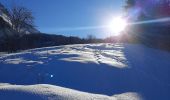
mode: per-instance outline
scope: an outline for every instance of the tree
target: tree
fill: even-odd
[[[20,33],[25,32],[24,30],[31,27],[34,27],[34,18],[31,11],[28,9],[24,7],[18,6],[13,7],[10,11],[10,17],[12,24],[12,28],[16,31]]]
[[[134,6],[135,6],[136,0],[126,0],[125,10],[126,8],[126,10]]]

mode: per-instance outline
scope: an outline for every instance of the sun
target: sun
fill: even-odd
[[[117,18],[113,18],[112,22],[111,20],[109,26],[109,30],[113,33],[115,34],[113,35],[120,35],[122,31],[124,31],[127,25],[127,21],[121,17],[115,17]]]

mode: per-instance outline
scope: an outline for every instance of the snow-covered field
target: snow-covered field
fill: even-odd
[[[86,44],[82,45],[71,45],[52,47],[35,49],[13,54],[1,54],[0,59],[0,84],[0,100],[9,100],[11,99],[16,100],[20,99],[37,100],[45,99],[46,100],[66,100],[71,99],[82,100],[89,100],[93,99],[108,100],[170,100],[170,53],[167,52],[149,48],[141,45],[127,44]],[[8,83],[10,84],[3,84]]]

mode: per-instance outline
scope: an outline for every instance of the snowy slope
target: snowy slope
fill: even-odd
[[[60,87],[56,86],[48,85],[43,84],[39,85],[24,86],[18,85],[9,85],[5,84],[0,86],[0,99],[3,100],[121,100],[140,100],[138,94],[134,93],[128,93],[117,95],[115,95],[111,97],[103,95],[99,95],[95,94],[87,93],[74,90]]]
[[[0,59],[0,83],[7,83],[21,85],[44,84],[50,84],[58,86],[64,87],[80,91],[89,92],[88,95],[94,95],[89,93],[102,94],[107,95],[115,97],[115,94],[123,94],[127,99],[129,94],[136,99],[153,100],[170,100],[170,80],[169,76],[170,72],[170,53],[167,52],[149,48],[141,45],[127,44],[87,44],[81,45],[71,45],[52,47],[35,49],[12,54],[1,54]],[[24,91],[30,88],[40,88],[44,89],[44,87],[40,85],[28,86],[18,86],[6,85],[5,89],[9,89],[10,93],[19,91],[23,88],[24,93],[29,93]],[[4,86],[0,86],[0,95],[4,94]],[[37,91],[32,89],[28,92],[30,93]],[[80,97],[85,93],[80,92]],[[55,96],[59,94],[59,92],[55,92]],[[52,86],[52,87],[58,89],[59,87]],[[42,93],[43,90],[38,92]],[[47,87],[51,87],[51,86],[47,85]],[[64,90],[65,92],[65,88],[61,88]],[[0,96],[0,99],[4,97]],[[66,93],[63,97],[68,93]]]

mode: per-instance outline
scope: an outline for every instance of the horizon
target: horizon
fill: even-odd
[[[53,34],[69,36],[77,36],[83,38],[88,36],[89,35],[93,35],[98,38],[105,38],[113,35],[115,34],[109,31],[109,30],[102,26],[106,25],[109,21],[113,19],[113,17],[121,16],[123,13],[123,8],[125,1],[126,0],[106,0],[102,1],[92,0],[94,1],[88,0],[84,1],[80,0],[74,0],[70,1],[62,0],[54,0],[50,1],[50,2],[46,0],[42,1],[38,0],[35,1],[31,0],[28,1],[24,0],[3,0],[1,1],[5,6],[10,7],[15,4],[18,5],[24,6],[31,10],[32,10],[33,14],[35,18],[35,26],[36,24],[38,30],[43,33]]]

